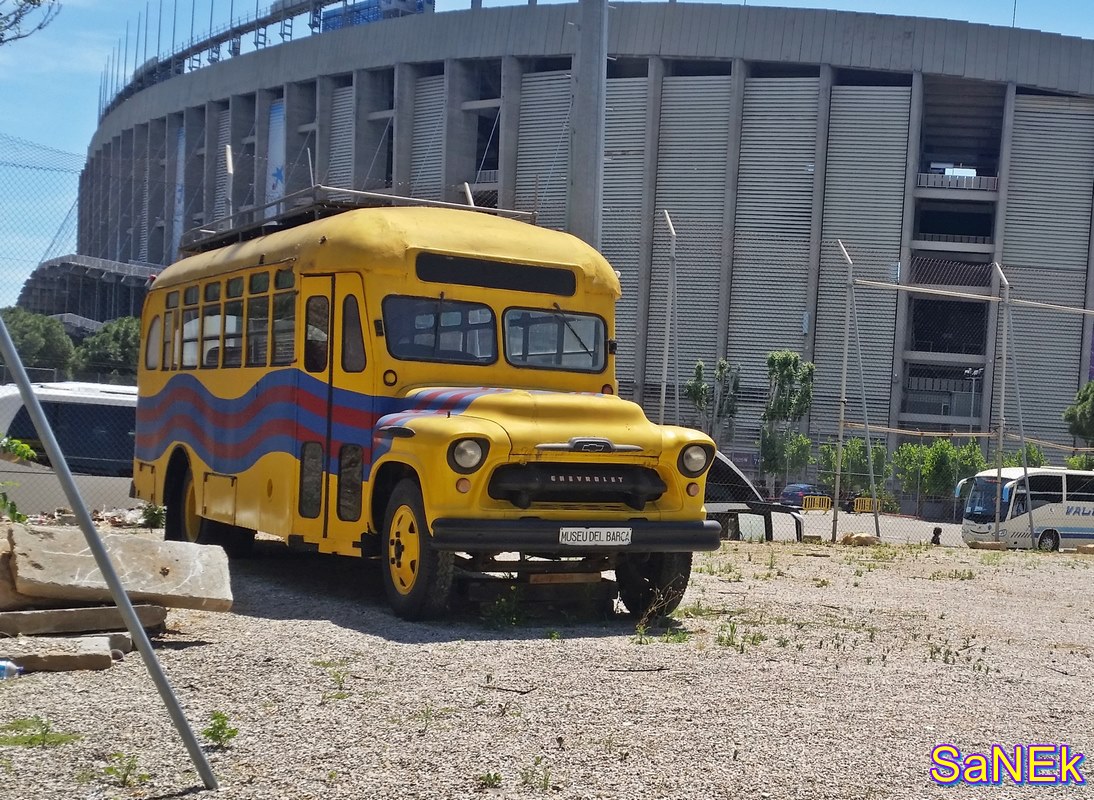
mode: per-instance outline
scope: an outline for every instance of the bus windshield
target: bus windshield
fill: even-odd
[[[999,480],[995,477],[976,477],[973,481],[971,490],[965,507],[964,519],[981,524],[995,520],[996,501],[998,494]]]
[[[504,315],[505,349],[507,361],[514,366],[582,372],[601,372],[606,366],[605,353],[606,327],[603,319],[595,315],[562,311],[556,304],[555,310],[524,308],[509,308]]]

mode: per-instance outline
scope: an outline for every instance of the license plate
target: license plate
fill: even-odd
[[[624,546],[631,544],[632,529],[628,527],[561,527],[559,537],[559,543],[568,546]]]

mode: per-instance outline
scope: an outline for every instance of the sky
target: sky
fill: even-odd
[[[113,53],[123,49],[128,25],[128,69],[154,55],[158,42],[163,53],[170,49],[173,12],[176,8],[175,39],[179,44],[189,39],[191,16],[198,36],[207,29],[224,27],[233,11],[235,18],[254,15],[254,0],[63,0],[61,13],[49,27],[22,41],[0,47],[0,106],[9,112],[0,116],[0,133],[84,156],[97,123],[100,82]],[[883,0],[743,0],[750,5],[816,8],[948,18],[1010,27],[1013,12],[1017,26],[1094,39],[1094,13],[1088,0],[1016,0],[980,0],[914,0],[902,2]],[[468,8],[470,0],[437,0],[438,11]],[[513,3],[484,0],[486,6]],[[299,23],[295,30],[306,32],[307,26]],[[261,0],[264,9],[272,0]]]

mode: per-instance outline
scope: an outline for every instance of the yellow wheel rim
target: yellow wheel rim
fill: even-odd
[[[200,519],[197,508],[196,490],[193,480],[190,480],[187,485],[184,498],[184,535],[187,541],[192,542],[197,542],[200,530]]]
[[[388,556],[390,576],[397,591],[402,595],[407,595],[413,590],[419,572],[421,545],[418,524],[413,511],[410,507],[403,505],[396,509],[391,522],[388,535]]]

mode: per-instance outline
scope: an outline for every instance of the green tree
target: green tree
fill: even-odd
[[[1074,403],[1066,408],[1063,414],[1063,418],[1068,424],[1069,431],[1073,436],[1083,439],[1089,446],[1094,446],[1094,380],[1087,383],[1077,392]]]
[[[1094,470],[1094,455],[1087,453],[1083,453],[1065,457],[1065,464],[1069,469],[1078,470]]]
[[[812,461],[812,442],[806,435],[790,430],[771,434],[765,429],[760,430],[761,469],[772,476],[782,476],[801,473]]]
[[[684,384],[685,396],[698,411],[703,429],[713,437],[720,423],[727,420],[732,423],[737,413],[739,386],[739,367],[731,367],[727,359],[720,359],[716,366],[713,384],[707,384],[705,377],[705,364],[701,360],[696,362],[693,378]]]
[[[59,13],[61,6],[59,0],[15,0],[9,7],[8,0],[0,0],[0,45],[8,44],[31,35],[47,26]]]
[[[0,311],[2,317],[24,366],[34,368],[50,368],[58,370],[62,376],[67,376],[73,360],[75,349],[60,321],[51,317],[28,312],[19,307],[9,307]]]
[[[902,491],[906,493],[914,493],[921,487],[924,461],[927,448],[924,444],[906,442],[898,447],[893,456],[893,462],[894,476],[899,483]]]
[[[870,487],[870,472],[865,439],[861,437],[854,437],[844,442],[842,467],[840,471],[840,488],[841,494],[845,492],[864,491]],[[837,446],[831,443],[820,446],[818,456],[818,477],[823,484],[834,487]],[[872,449],[875,483],[878,487],[887,480],[892,472],[892,464],[888,456],[887,448],[883,442],[873,442]]]
[[[1043,466],[1047,463],[1047,459],[1042,449],[1032,442],[1025,443],[1026,463],[1030,468]],[[1012,453],[1004,453],[1003,460],[1003,466],[1023,467],[1022,448]]]
[[[814,364],[801,359],[800,354],[790,350],[771,351],[767,356],[768,396],[762,418],[764,423],[760,439],[761,470],[769,475],[769,486],[774,476],[785,476],[804,468],[809,462],[808,457],[803,463],[800,454],[803,441],[810,441],[804,435],[793,433],[791,429],[810,410],[813,394]]]
[[[77,370],[85,372],[110,373],[120,375],[132,375],[136,373],[138,357],[140,350],[140,323],[136,317],[124,317],[107,322],[99,331],[85,339],[75,351],[75,363]]]

